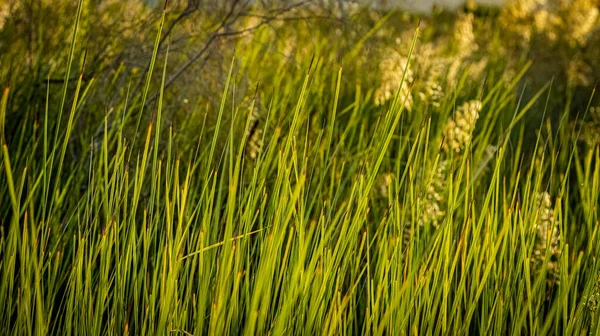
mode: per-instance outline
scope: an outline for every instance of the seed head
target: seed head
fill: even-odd
[[[404,106],[409,112],[412,108],[413,98],[410,89],[410,84],[413,80],[413,73],[411,69],[406,67],[408,62],[408,58],[399,54],[398,52],[391,50],[379,65],[381,76],[381,84],[375,93],[375,104],[379,106],[383,105],[393,99],[398,89],[400,88],[400,95],[398,99],[399,102],[404,101]],[[407,69],[404,81],[403,80],[405,69]]]
[[[444,191],[446,183],[446,176],[448,168],[448,161],[440,161],[434,174],[430,182],[429,181],[423,202],[423,211],[422,215],[419,219],[419,225],[422,226],[427,224],[431,224],[437,228],[445,213],[443,209],[445,206],[445,202]]]
[[[457,153],[464,149],[471,140],[473,131],[474,131],[476,122],[479,117],[479,113],[481,110],[481,102],[478,100],[473,100],[465,103],[457,109],[454,119],[449,121],[446,126],[444,132],[445,137],[444,148],[447,151],[453,151]]]
[[[532,258],[535,270],[542,271],[545,267],[547,274],[547,283],[550,287],[559,282],[559,265],[558,261],[560,257],[559,234],[558,224],[555,219],[551,197],[546,191],[535,195],[535,203],[537,214],[537,220],[534,222],[536,234],[535,243]],[[546,251],[548,251],[548,258],[546,258]]]

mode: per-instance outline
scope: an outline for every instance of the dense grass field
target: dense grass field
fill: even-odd
[[[501,27],[515,7],[499,14],[443,14],[429,20],[394,11],[378,12],[358,8],[353,20],[367,28],[358,31],[342,25],[336,30],[315,18],[253,25],[251,16],[243,24],[254,28],[219,45],[221,53],[205,61],[205,68],[183,68],[182,77],[172,77],[188,59],[182,49],[199,40],[167,39],[177,6],[148,16],[150,48],[134,48],[145,57],[133,71],[125,62],[88,71],[97,60],[112,60],[110,52],[132,37],[123,29],[99,58],[91,22],[97,18],[86,0],[65,8],[65,29],[51,29],[53,22],[38,25],[39,38],[18,44],[19,24],[0,26],[0,74],[4,84],[0,108],[0,335],[202,335],[239,334],[250,335],[557,334],[600,335],[600,163],[600,111],[594,88],[597,72],[562,72],[543,63],[532,44],[546,36],[538,31],[528,45],[509,46],[515,36]],[[587,54],[570,52],[557,62]],[[586,42],[598,38],[590,27]],[[585,50],[576,41],[569,50]],[[130,51],[133,60],[143,56]]]

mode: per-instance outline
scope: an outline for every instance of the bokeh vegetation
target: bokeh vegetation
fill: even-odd
[[[351,1],[176,1],[153,8],[136,1],[11,0],[0,4],[0,82],[4,88],[0,108],[0,310],[0,325],[10,334],[460,334],[471,333],[598,334],[600,311],[599,219],[600,183],[600,102],[594,94],[600,71],[600,20],[597,0],[517,0],[501,8],[482,8],[471,0],[456,14],[437,9],[427,16],[361,6]]]

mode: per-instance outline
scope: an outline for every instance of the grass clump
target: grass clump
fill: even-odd
[[[434,68],[423,61],[418,28],[412,31],[399,71],[390,77],[396,86],[387,94],[367,80],[347,81],[341,66],[333,68],[323,39],[317,57],[271,67],[259,62],[262,49],[244,44],[230,62],[216,106],[200,99],[184,123],[171,119],[165,85],[169,77],[171,48],[158,55],[165,15],[161,17],[149,68],[139,94],[124,94],[93,124],[77,129],[94,93],[102,96],[120,88],[84,80],[86,57],[77,33],[82,13],[80,4],[71,38],[63,85],[57,98],[48,85],[44,108],[21,109],[10,86],[3,91],[0,118],[2,153],[0,161],[0,324],[12,334],[371,334],[464,334],[469,333],[598,334],[599,248],[600,146],[578,141],[584,126],[567,114],[556,122],[545,116],[555,88],[551,82],[529,94],[523,79],[527,66],[509,78],[494,77],[492,68],[476,88],[468,80],[470,72],[457,70],[451,84],[412,78],[411,66]],[[359,46],[343,56],[352,75],[356,70],[350,61],[362,63]],[[270,79],[250,90],[242,90],[246,74]],[[531,127],[528,115],[541,113],[541,123]],[[145,103],[155,93],[156,104]],[[581,114],[590,110],[593,96]],[[79,73],[73,84],[71,70]]]

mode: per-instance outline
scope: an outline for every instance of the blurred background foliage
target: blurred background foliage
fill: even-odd
[[[584,109],[600,74],[600,26],[598,0],[514,0],[499,8],[487,8],[471,1],[454,13],[436,7],[427,15],[410,13],[348,1],[318,1],[178,0],[166,5],[166,18],[158,53],[158,65],[169,50],[169,61],[165,97],[165,114],[177,133],[193,132],[203,122],[205,112],[219,103],[228,62],[235,53],[236,73],[243,74],[237,83],[236,94],[240,103],[256,95],[264,109],[274,94],[260,89],[260,83],[269,83],[285,92],[287,88],[300,87],[301,75],[313,60],[321,68],[345,67],[341,98],[355,96],[357,87],[374,88],[365,94],[375,102],[373,111],[362,111],[378,116],[400,82],[411,39],[418,24],[422,31],[404,90],[412,96],[406,103],[417,106],[418,113],[435,115],[441,100],[452,98],[455,93],[472,98],[499,82],[511,80],[527,63],[532,65],[516,88],[528,97],[551,80],[553,93],[549,106],[550,118],[559,119],[565,112],[576,113]],[[152,48],[164,2],[150,6],[136,0],[83,0],[77,47],[69,79],[73,90],[80,68],[85,83],[96,86],[84,100],[86,112],[77,120],[80,130],[95,127],[105,114],[127,101],[134,106],[141,103],[142,84],[149,70]],[[58,102],[52,100],[63,87],[78,0],[7,0],[0,5],[0,83],[12,91],[7,121],[17,123],[28,114],[41,116],[48,102],[51,116]],[[594,142],[594,126],[599,117],[591,113],[584,125],[587,140]],[[155,104],[158,93],[159,76],[155,76],[146,105]],[[335,72],[330,70],[331,84],[335,79]],[[277,87],[270,82],[283,80]]]

